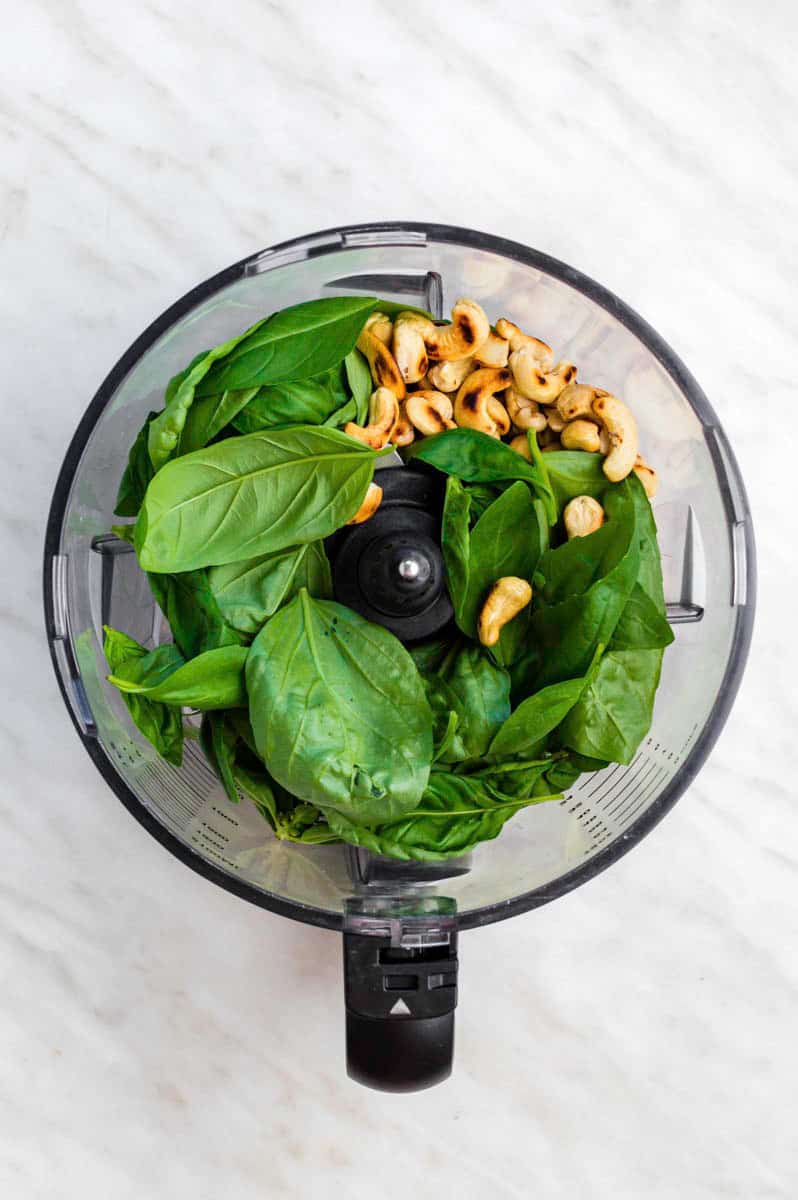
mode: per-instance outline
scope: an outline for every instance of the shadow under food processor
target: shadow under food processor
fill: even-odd
[[[46,627],[59,686],[83,744],[112,790],[134,816],[183,863],[241,897],[283,915],[344,933],[348,1073],[362,1082],[387,1090],[415,1090],[447,1078],[452,1063],[458,932],[515,915],[552,900],[607,868],[651,829],[684,791],[707,757],[733,703],[748,651],[754,614],[755,564],[751,520],[740,472],[717,417],[694,379],[662,339],[619,299],[572,268],[517,243],[462,229],[417,223],[387,223],[335,229],[287,242],[238,263],[194,289],[158,318],[125,353],[99,389],[76,430],[56,484],[46,536],[44,572]],[[170,636],[130,546],[110,536],[116,492],[130,446],[149,410],[161,408],[166,382],[200,351],[227,339],[270,312],[312,298],[349,294],[373,295],[426,308],[439,318],[461,294],[473,297],[492,315],[506,315],[562,351],[584,377],[623,397],[636,413],[647,455],[658,469],[662,485],[655,504],[669,617],[677,638],[667,651],[651,729],[633,762],[582,777],[563,800],[520,811],[498,837],[462,859],[438,864],[404,864],[347,846],[299,846],[276,840],[252,804],[230,805],[195,741],[188,740],[180,769],[161,760],[132,724],[120,695],[106,680],[101,627],[108,623],[151,647]],[[438,535],[423,475],[389,465],[397,491],[381,518],[391,534],[411,534],[403,550],[409,590],[396,612],[379,576],[397,565],[376,562],[358,596],[345,594],[352,570],[337,571],[338,598],[406,637],[408,605],[439,568]],[[338,556],[357,556],[350,537],[333,549]],[[449,597],[441,589],[441,624]]]

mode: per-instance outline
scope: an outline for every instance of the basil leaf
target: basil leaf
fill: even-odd
[[[404,860],[433,861],[464,855],[481,842],[495,838],[501,831],[506,821],[523,808],[558,796],[543,795],[529,798],[505,797],[483,779],[443,772],[434,772],[418,807],[401,819],[372,828],[359,824],[337,811],[329,810],[326,814],[329,825],[344,841],[367,848],[373,852]]]
[[[331,599],[333,594],[330,566],[321,540],[250,559],[210,568],[207,573],[210,590],[224,620],[243,634],[256,634],[265,622],[284,603],[292,598],[304,586],[314,598]]]
[[[154,474],[154,470],[148,449],[149,427],[158,414],[150,411],[129,452],[128,462],[120,482],[114,511],[116,515],[123,517],[133,517],[138,514],[148,485]]]
[[[202,399],[195,399],[188,412],[179,443],[179,454],[186,454],[202,448],[214,439],[227,425],[234,423],[238,429],[237,420],[239,415],[259,393],[261,389],[251,388],[234,391],[227,391],[216,393]]]
[[[378,298],[374,303],[374,309],[393,319],[401,313],[409,312],[424,316],[431,320],[437,321],[429,311],[422,308],[400,302],[392,301],[382,298]],[[448,325],[449,322],[440,322]]]
[[[469,517],[472,496],[456,476],[450,476],[447,480],[441,528],[441,545],[449,594],[454,608],[458,625],[463,628],[463,607],[468,593],[470,550]]]
[[[174,641],[185,659],[193,658],[207,650],[244,643],[245,637],[223,616],[210,586],[208,572],[202,569],[173,575],[148,574],[148,578],[152,592],[170,627]]]
[[[433,751],[432,718],[420,678],[407,651],[392,634],[337,603],[315,600],[304,590],[267,622],[252,644],[246,670],[251,719],[259,752],[273,777],[299,799],[368,823],[398,816],[416,806],[427,780]]]
[[[463,481],[484,483],[522,480],[528,483],[544,497],[547,493],[547,485],[537,469],[506,444],[479,431],[466,428],[456,428],[413,443],[405,452],[409,457],[420,459],[446,474],[455,475]]]
[[[222,709],[247,705],[244,672],[248,649],[241,646],[227,646],[208,651],[187,662],[183,661],[176,647],[160,647],[141,658],[122,663],[109,679],[121,692],[146,695],[150,699],[173,705],[194,707],[201,710]]]
[[[364,356],[358,349],[354,347],[344,359],[344,366],[349,388],[355,404],[355,415],[353,419],[358,425],[364,425],[368,423],[369,400],[374,387],[368,363]]]
[[[211,565],[219,565],[325,537],[347,522],[358,510],[373,475],[375,453],[359,441],[335,430],[316,428],[299,428],[232,438],[170,462],[159,471],[150,484],[136,526],[136,549],[140,566],[147,571],[174,573]]]
[[[659,611],[653,600],[647,595],[638,580],[622,612],[612,637],[612,648],[616,650],[649,649],[660,649],[672,643],[675,638],[664,613]]]
[[[323,425],[326,420],[346,403],[348,398],[343,383],[341,365],[313,378],[261,387],[247,393],[250,397],[249,402],[237,412],[232,423],[239,432],[247,434],[279,426],[294,425]]]
[[[225,357],[239,344],[255,333],[265,322],[261,321],[245,332],[197,356],[184,371],[170,381],[166,391],[164,410],[149,424],[148,449],[153,468],[156,472],[176,453],[199,385],[217,361]],[[212,390],[225,391],[223,387]]]
[[[451,763],[478,758],[485,753],[492,738],[510,712],[510,680],[506,671],[495,664],[481,647],[465,644],[453,649],[438,667],[428,672],[422,671],[422,677],[435,722],[436,762]],[[452,713],[457,717],[453,726],[450,718]]]
[[[165,760],[175,766],[181,766],[184,735],[181,710],[136,694],[122,693],[125,704],[135,725]],[[141,659],[148,654],[147,649],[126,635],[110,627],[104,626],[104,652],[112,673],[121,670],[130,662]]]
[[[549,483],[554,494],[557,506],[561,510],[570,500],[579,495],[587,495],[600,499],[610,485],[603,472],[603,458],[600,454],[581,451],[552,451],[543,456]]]
[[[582,695],[588,680],[586,676],[545,687],[519,704],[504,722],[491,742],[488,753],[492,759],[503,759],[511,757],[533,758],[542,751],[547,736],[560,724]]]
[[[580,700],[565,719],[560,734],[562,743],[583,755],[624,764],[630,763],[650,727],[655,693],[659,681],[662,650],[609,651],[604,654],[595,676],[586,688]]]
[[[307,302],[283,309],[255,327],[202,380],[197,389],[197,396],[201,397],[216,392],[289,382],[316,376],[341,362],[354,347],[366,319],[375,306],[374,297],[336,297]]]
[[[216,772],[230,801],[237,804],[240,800],[235,778],[235,752],[240,739],[235,727],[227,720],[225,714],[216,712],[206,712],[200,728],[200,744],[210,764]]]

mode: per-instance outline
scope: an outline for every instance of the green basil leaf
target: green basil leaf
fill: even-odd
[[[304,586],[314,598],[331,599],[333,594],[330,567],[322,541],[315,541],[254,558],[210,568],[207,573],[210,590],[222,616],[229,625],[245,634],[256,634],[268,618]]]
[[[204,377],[196,390],[199,397],[217,392],[284,383],[316,376],[341,362],[354,347],[366,319],[375,306],[374,298],[337,297],[302,303],[277,312],[243,338],[230,353]]]
[[[463,628],[463,607],[468,593],[470,548],[469,518],[471,495],[456,476],[450,476],[447,480],[441,528],[441,542],[448,588],[458,625]]]
[[[337,365],[332,369],[312,378],[260,387],[249,393],[251,400],[234,416],[233,423],[238,432],[246,434],[281,426],[310,425],[322,425],[348,401],[343,382],[341,365]]]
[[[402,860],[433,861],[460,856],[472,850],[478,843],[495,838],[509,818],[528,805],[559,797],[546,795],[525,799],[503,797],[486,780],[443,772],[434,772],[418,807],[399,820],[381,824],[374,828],[361,825],[337,811],[331,810],[326,813],[330,827],[346,842]]]
[[[142,504],[147,487],[154,474],[154,470],[148,449],[149,427],[158,414],[150,411],[129,452],[128,462],[120,482],[114,511],[116,515],[123,517],[133,517],[137,515]]]
[[[527,482],[542,496],[547,495],[547,484],[537,469],[509,446],[479,431],[466,428],[457,428],[415,442],[405,450],[408,456],[428,463],[446,474],[455,475],[463,481],[484,483],[520,480]]]
[[[173,573],[232,562],[328,536],[357,513],[373,474],[375,453],[359,441],[333,429],[299,428],[232,438],[167,463],[150,483],[136,526],[136,548],[140,566],[147,571]]]
[[[155,598],[168,622],[174,641],[185,659],[193,658],[207,650],[244,643],[245,638],[222,613],[210,586],[208,571],[202,569],[173,575],[149,573],[148,579]]]
[[[554,494],[557,506],[561,510],[570,500],[579,495],[587,495],[600,499],[610,485],[603,472],[603,458],[600,454],[581,451],[552,451],[543,456],[550,486]]]
[[[389,300],[382,298],[378,298],[374,303],[374,311],[378,311],[391,318],[392,320],[401,313],[409,312],[424,316],[431,320],[436,320],[428,310],[408,304]]]
[[[664,613],[658,610],[654,602],[643,589],[639,581],[635,585],[621,615],[612,637],[611,647],[615,650],[652,649],[663,648],[672,643],[675,638]]]
[[[176,453],[199,385],[217,361],[226,357],[237,346],[255,333],[265,323],[261,321],[243,333],[197,356],[184,371],[170,381],[165,394],[165,409],[149,424],[148,449],[153,468],[156,472]],[[222,392],[225,388],[213,389]]]
[[[560,732],[561,743],[584,755],[598,759],[626,764],[630,763],[650,727],[653,711],[654,698],[659,679],[663,650],[616,651],[611,649],[604,654],[594,678],[589,682],[581,698],[565,719]]]
[[[177,706],[188,706],[203,710],[221,709],[243,706],[247,703],[244,676],[244,669],[249,649],[241,646],[227,646],[208,651],[184,663],[176,647],[161,647],[139,659],[124,663],[108,678],[121,692],[146,695],[150,699]]]
[[[237,804],[240,798],[235,779],[235,766],[236,748],[240,739],[237,730],[227,719],[224,713],[208,712],[204,714],[200,730],[200,744],[210,764],[218,776],[230,801]]]
[[[175,766],[181,766],[184,735],[181,710],[135,694],[122,693],[125,704],[135,725],[165,760]],[[127,663],[146,657],[148,650],[128,636],[105,625],[104,650],[111,672],[120,671]]]
[[[432,718],[419,675],[408,652],[392,634],[337,603],[313,600],[305,589],[270,619],[253,642],[246,670],[251,719],[259,752],[270,772],[293,796],[326,810],[335,809],[353,819],[369,823],[400,815],[416,806],[427,780],[433,751]]]
[[[492,758],[504,759],[514,756],[532,758],[542,750],[546,738],[563,720],[579,699],[585,688],[588,677],[581,677],[548,686],[522,702],[503,723],[490,744],[489,753]]]
[[[374,387],[369,366],[365,356],[355,347],[344,359],[344,366],[349,388],[356,407],[353,420],[360,425],[368,424],[369,400]]]
[[[477,484],[467,485],[466,489],[470,502],[469,520],[472,526],[481,517],[489,506],[502,494],[503,488],[493,484]],[[450,475],[450,479],[456,477]]]
[[[333,428],[342,428],[349,422],[353,422],[364,425],[368,423],[368,413],[361,422],[361,415],[358,410],[356,402],[351,396],[341,407],[335,410],[322,424],[326,427]]]
[[[251,388],[234,391],[226,391],[195,400],[188,411],[184,427],[179,442],[179,451],[181,455],[200,449],[212,441],[228,425],[232,423],[238,428],[237,418],[259,394],[261,389]]]

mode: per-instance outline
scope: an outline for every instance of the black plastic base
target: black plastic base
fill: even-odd
[[[454,1044],[454,1011],[439,1016],[419,1019],[398,1016],[389,1020],[365,1018],[346,1011],[347,1074],[355,1081],[372,1089],[387,1092],[412,1092],[426,1089],[444,1081],[451,1075]]]

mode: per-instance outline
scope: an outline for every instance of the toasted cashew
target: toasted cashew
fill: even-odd
[[[604,475],[612,482],[617,482],[625,478],[633,469],[638,453],[638,433],[636,421],[631,411],[625,403],[612,395],[597,397],[593,403],[593,412],[603,423],[609,435],[611,448],[603,464]]]
[[[602,505],[592,497],[585,495],[581,495],[572,499],[565,507],[563,514],[563,520],[569,540],[575,537],[582,537],[594,532],[604,524],[605,514]]]
[[[514,352],[526,345],[533,346],[543,369],[549,370],[554,364],[553,351],[545,342],[522,332],[516,324],[505,318],[500,318],[496,323],[496,330],[499,336],[509,341],[510,351]]]
[[[455,423],[452,419],[453,408],[451,399],[443,393],[429,390],[420,390],[409,395],[405,403],[408,418],[417,431],[425,435],[430,436],[455,427]]]
[[[509,444],[511,449],[522,455],[527,461],[532,462],[532,455],[527,434],[523,433],[513,437]]]
[[[472,370],[475,361],[473,355],[462,359],[438,363],[429,367],[426,377],[429,387],[441,392],[456,392]],[[425,381],[421,381],[423,387]]]
[[[512,380],[507,369],[480,368],[468,376],[458,391],[454,407],[454,418],[457,425],[480,430],[496,438],[509,431],[510,419],[506,411],[499,401],[495,399],[495,393],[506,389]]]
[[[423,334],[434,327],[428,319],[412,313],[399,313],[394,324],[392,345],[394,358],[405,383],[415,383],[422,379],[428,369],[428,358]]]
[[[547,421],[548,427],[556,433],[560,434],[565,427],[566,422],[554,408],[548,410]]]
[[[387,315],[378,311],[370,314],[365,323],[364,328],[375,336],[387,346],[390,348],[392,339],[393,329],[393,323]]]
[[[611,447],[610,436],[602,423],[599,428],[599,453],[605,457],[609,454]]]
[[[363,523],[371,518],[380,506],[383,496],[383,489],[378,485],[372,482],[369,485],[364,499],[356,513],[347,523],[349,525],[354,525]]]
[[[596,419],[593,409],[593,401],[599,397],[608,395],[607,391],[584,384],[572,383],[565,387],[558,397],[556,403],[557,411],[566,422],[570,422],[580,418]]]
[[[533,429],[539,432],[546,428],[547,422],[546,416],[540,412],[537,402],[524,396],[513,387],[508,387],[504,396],[505,405],[514,425],[520,430]]]
[[[635,474],[642,484],[649,499],[653,499],[657,492],[659,480],[656,470],[647,463],[642,456],[638,454],[632,469]]]
[[[566,424],[563,429],[560,436],[562,445],[565,450],[578,450],[590,452],[600,452],[600,434],[598,425],[593,421],[579,418]]]
[[[507,365],[510,347],[508,341],[491,332],[476,352],[474,361],[480,366],[502,368]]]
[[[404,381],[391,351],[370,329],[364,329],[358,338],[357,347],[367,358],[373,379],[377,388],[387,388],[400,400],[404,398],[406,390]]]
[[[490,589],[479,616],[478,623],[478,636],[482,645],[493,646],[498,642],[503,627],[516,616],[530,603],[532,596],[532,588],[527,581],[518,577],[509,576],[498,579]]]
[[[452,323],[444,326],[434,326],[432,332],[424,338],[430,359],[436,361],[449,361],[458,360],[475,353],[490,334],[490,324],[484,310],[474,300],[460,299],[455,304],[452,310]]]
[[[542,363],[538,347],[531,344],[524,344],[510,355],[509,364],[513,376],[515,387],[525,395],[540,403],[553,404],[566,386],[576,379],[577,369],[573,364],[561,361],[554,367],[549,368]]]
[[[390,441],[399,419],[399,405],[395,395],[388,387],[379,387],[371,396],[369,402],[369,424],[363,427],[349,421],[344,427],[344,432],[360,440],[373,449],[381,449]]]
[[[399,416],[392,435],[392,442],[395,446],[400,447],[409,445],[415,440],[415,430],[407,415],[406,408],[406,402],[404,401],[399,403]]]

